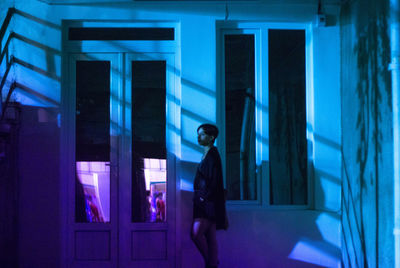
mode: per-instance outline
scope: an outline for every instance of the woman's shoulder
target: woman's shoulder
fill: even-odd
[[[216,160],[220,161],[220,155],[217,148],[214,145],[213,147],[209,149],[209,151],[206,156],[207,160],[212,161],[216,161]]]

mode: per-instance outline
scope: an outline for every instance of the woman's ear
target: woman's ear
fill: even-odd
[[[210,136],[212,137],[211,142],[213,145],[214,143],[216,138],[214,137],[216,136]]]

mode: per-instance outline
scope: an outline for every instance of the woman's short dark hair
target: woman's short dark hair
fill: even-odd
[[[218,127],[212,124],[204,123],[206,124],[202,124],[197,128],[197,132],[202,128],[207,135],[214,136],[214,140],[216,139],[219,133]]]

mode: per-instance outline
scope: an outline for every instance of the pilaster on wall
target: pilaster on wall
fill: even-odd
[[[313,66],[314,68],[312,77],[309,78],[313,80],[313,112],[313,132],[314,146],[313,150],[314,158],[314,205],[316,210],[335,212],[339,213],[341,208],[340,202],[341,190],[341,185],[340,170],[342,165],[340,156],[341,140],[341,135],[340,131],[341,127],[340,90],[340,61],[338,55],[340,54],[339,43],[339,27],[328,27],[314,27],[313,30]]]

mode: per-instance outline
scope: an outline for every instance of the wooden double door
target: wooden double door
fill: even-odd
[[[68,199],[67,250],[68,267],[175,267],[175,157],[174,150],[175,102],[175,57],[173,53],[117,53],[80,53],[68,55],[68,92],[66,98],[69,102],[66,119],[68,126],[69,147],[68,154],[70,170],[66,195]]]

